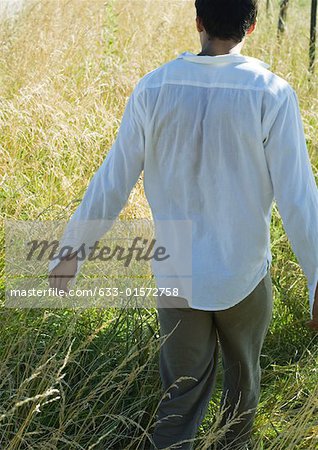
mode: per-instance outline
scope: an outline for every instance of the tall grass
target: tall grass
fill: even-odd
[[[0,95],[1,217],[20,220],[53,220],[68,219],[80,200],[91,178],[105,157],[113,142],[129,95],[140,77],[186,50],[196,52],[200,50],[198,36],[195,30],[195,10],[192,1],[157,1],[47,0],[26,0],[26,6],[20,14],[0,24]],[[156,409],[161,396],[158,368],[158,351],[160,343],[156,310],[14,310],[3,307],[1,311],[0,381],[0,447],[6,449],[147,449]],[[317,337],[304,326],[308,318],[308,295],[304,276],[292,252],[278,213],[274,207],[272,226],[273,280],[275,299],[274,317],[262,353],[262,395],[255,424],[255,449],[278,450],[313,450],[318,447],[317,398]],[[309,0],[291,2],[286,34],[280,43],[276,39],[278,7],[273,0],[268,17],[262,7],[256,34],[248,40],[245,52],[269,62],[273,70],[291,83],[299,96],[309,151],[316,176],[318,168],[318,95],[317,75],[308,77]],[[217,436],[215,424],[221,391],[221,372],[219,372],[216,390],[198,434],[197,449],[205,449]],[[150,217],[140,179],[121,217],[130,218]],[[1,252],[2,296],[4,292],[4,248]]]

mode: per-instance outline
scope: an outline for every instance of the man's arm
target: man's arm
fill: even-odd
[[[84,242],[86,249],[96,241],[100,239],[110,227],[111,222],[115,220],[126,203],[130,193],[142,172],[144,164],[145,141],[144,134],[144,110],[142,101],[136,88],[129,99],[122,120],[116,139],[106,158],[92,179],[89,185],[81,203],[71,218],[64,233],[60,246],[63,247],[67,245],[76,250]],[[78,272],[82,262],[75,260],[76,253],[72,253],[75,258],[61,261],[56,260],[49,263],[50,281],[51,287],[67,291],[67,284]]]
[[[310,325],[318,324],[318,282],[318,192],[307,149],[302,121],[297,97],[292,88],[288,87],[287,92],[285,96],[271,120],[271,124],[265,136],[264,144],[265,154],[273,186],[275,200],[282,218],[284,227],[292,246],[294,252],[307,278],[310,298],[310,313],[312,321]]]

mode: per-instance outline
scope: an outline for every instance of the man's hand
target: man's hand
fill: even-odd
[[[76,253],[73,253],[63,260],[50,272],[49,277],[49,281],[50,287],[59,291],[64,291],[64,293],[68,293],[68,284],[71,279],[75,276],[77,270],[77,266]]]
[[[315,293],[315,297],[313,309],[313,318],[311,321],[307,322],[307,326],[313,330],[314,330],[318,331],[318,283],[316,289]]]

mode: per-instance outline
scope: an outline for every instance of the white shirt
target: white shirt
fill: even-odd
[[[185,51],[175,59],[147,74],[139,81],[129,100],[115,141],[105,160],[91,181],[82,202],[72,217],[69,226],[79,220],[115,219],[123,208],[133,187],[144,169],[144,190],[155,220],[190,220],[192,224],[192,292],[185,293],[191,308],[214,311],[230,308],[245,298],[257,285],[266,274],[272,260],[270,245],[270,228],[272,204],[275,199],[293,250],[308,280],[311,318],[315,290],[318,280],[318,193],[308,153],[296,94],[287,82],[268,70],[268,65],[256,59],[238,54],[214,56],[199,56]],[[58,262],[53,262],[49,266],[50,271]]]

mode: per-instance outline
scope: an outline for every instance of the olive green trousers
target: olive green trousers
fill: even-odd
[[[273,302],[272,283],[269,269],[266,275],[252,292],[243,300],[233,307],[220,311],[204,311],[190,308],[185,299],[162,296],[157,301],[161,337],[166,336],[161,343],[159,365],[163,394],[158,410],[152,439],[154,444],[149,448],[156,449],[172,448],[186,450],[194,448],[193,443],[183,442],[194,438],[207,410],[215,386],[219,346],[221,347],[223,374],[223,392],[220,407],[221,420],[220,429],[230,420],[237,418],[236,423],[229,427],[216,446],[211,448],[234,450],[249,448],[246,444],[250,441],[251,431],[259,399],[261,378],[260,357],[261,351],[272,317]],[[185,379],[177,381],[181,377],[192,377]]]

